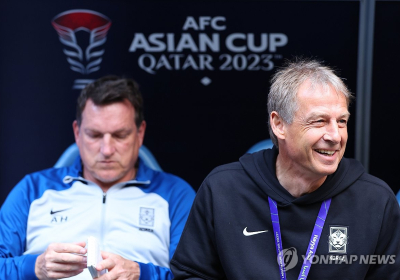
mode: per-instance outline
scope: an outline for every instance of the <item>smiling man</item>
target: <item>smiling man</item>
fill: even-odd
[[[350,115],[348,109],[352,96],[340,78],[329,68],[316,61],[301,60],[289,63],[274,75],[268,99],[269,129],[274,148],[242,156],[239,161],[216,168],[206,178],[199,190],[171,265],[176,279],[400,279],[400,261],[396,257],[400,251],[400,209],[392,190],[381,180],[366,173],[359,162],[343,157],[348,137],[347,126]]]
[[[137,157],[144,138],[146,126],[144,119],[142,97],[137,85],[133,80],[108,75],[88,85],[81,93],[78,99],[76,121],[73,122],[73,130],[80,155],[71,167],[53,168],[27,175],[13,190],[1,208],[0,217],[0,279],[61,279],[69,277],[76,279],[88,280],[92,278],[86,267],[85,242],[89,236],[95,236],[99,242],[103,260],[96,267],[97,271],[108,270],[99,280],[156,279],[172,279],[169,262],[176,248],[195,194],[192,188],[183,180],[170,174],[150,169]]]

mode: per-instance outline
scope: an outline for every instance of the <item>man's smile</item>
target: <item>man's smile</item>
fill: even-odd
[[[315,149],[316,152],[324,155],[333,156],[336,152],[336,150],[327,150],[319,149]]]

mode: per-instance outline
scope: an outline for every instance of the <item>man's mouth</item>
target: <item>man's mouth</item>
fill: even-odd
[[[112,160],[103,160],[98,162],[101,162],[99,163],[106,164],[110,164],[116,162]]]
[[[332,156],[336,151],[328,150],[316,149],[315,151],[321,154],[326,155]]]

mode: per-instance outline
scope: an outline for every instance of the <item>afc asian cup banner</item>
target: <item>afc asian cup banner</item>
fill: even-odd
[[[282,62],[283,56],[278,49],[288,44],[288,35],[281,33],[270,33],[262,32],[256,33],[230,32],[228,27],[229,21],[226,16],[201,16],[197,17],[184,15],[180,17],[182,26],[180,31],[146,33],[138,32],[133,33],[133,38],[128,51],[138,57],[135,65],[147,73],[154,75],[161,71],[186,71],[190,70],[199,71],[272,71],[277,62]],[[71,70],[86,75],[99,70],[104,50],[99,48],[106,42],[107,33],[111,25],[111,20],[106,16],[98,12],[90,10],[77,10],[65,11],[55,16],[51,23],[59,35],[60,42],[66,47],[62,50],[66,56]],[[87,83],[93,80],[77,79],[73,87],[75,89],[83,89],[82,81]],[[211,78],[204,76],[199,82],[206,86],[212,83]],[[82,38],[79,43],[77,34],[80,30],[86,32],[86,43]]]
[[[17,3],[1,3],[3,27],[11,23],[17,25],[13,29],[1,28],[5,42],[17,42],[12,44],[4,43],[0,46],[2,58],[2,109],[15,124],[2,123],[5,133],[14,137],[4,139],[0,152],[9,160],[3,172],[7,172],[3,183],[11,187],[26,173],[51,166],[65,148],[74,141],[71,124],[75,117],[76,97],[86,84],[105,75],[113,74],[133,78],[139,83],[144,97],[147,130],[144,144],[151,150],[164,170],[181,176],[197,189],[209,171],[218,165],[238,160],[253,144],[268,137],[266,103],[271,75],[287,59],[301,55],[318,58],[341,70],[340,75],[346,78],[350,89],[355,93],[357,60],[358,2],[265,1],[243,2],[200,2],[104,1],[85,1],[62,3],[47,1],[39,7],[28,0]],[[23,128],[38,123],[43,126],[35,126],[31,141],[26,142],[20,132]],[[9,92],[19,92],[27,101],[11,107],[20,99]],[[11,75],[27,77],[27,83],[18,83]],[[351,157],[354,138],[350,130],[349,151]],[[330,17],[334,18],[341,14],[341,21],[326,21]],[[18,64],[19,73],[10,72]],[[19,165],[23,157],[24,169]]]
[[[233,33],[227,34],[227,20],[225,16],[201,16],[197,18],[188,15],[182,25],[182,33],[154,33],[147,35],[140,33],[135,33],[134,37],[129,49],[130,52],[137,52],[142,51],[145,53],[138,57],[138,64],[141,69],[151,74],[156,74],[158,69],[175,70],[185,69],[219,71],[271,71],[274,67],[274,60],[278,60],[282,59],[282,54],[276,54],[278,47],[284,47],[288,42],[288,36],[282,33]],[[210,79],[200,81],[205,85],[211,83]],[[185,55],[184,52],[190,53]]]

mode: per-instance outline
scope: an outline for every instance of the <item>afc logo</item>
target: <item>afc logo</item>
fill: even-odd
[[[95,11],[79,9],[65,11],[59,14],[54,17],[51,23],[58,34],[60,42],[64,45],[63,51],[67,58],[71,70],[79,73],[83,75],[87,75],[100,69],[100,65],[102,61],[102,56],[105,52],[103,46],[107,38],[107,33],[111,25],[111,20],[106,16]],[[73,89],[83,89],[89,83],[93,81],[89,79],[77,79],[74,84]]]

